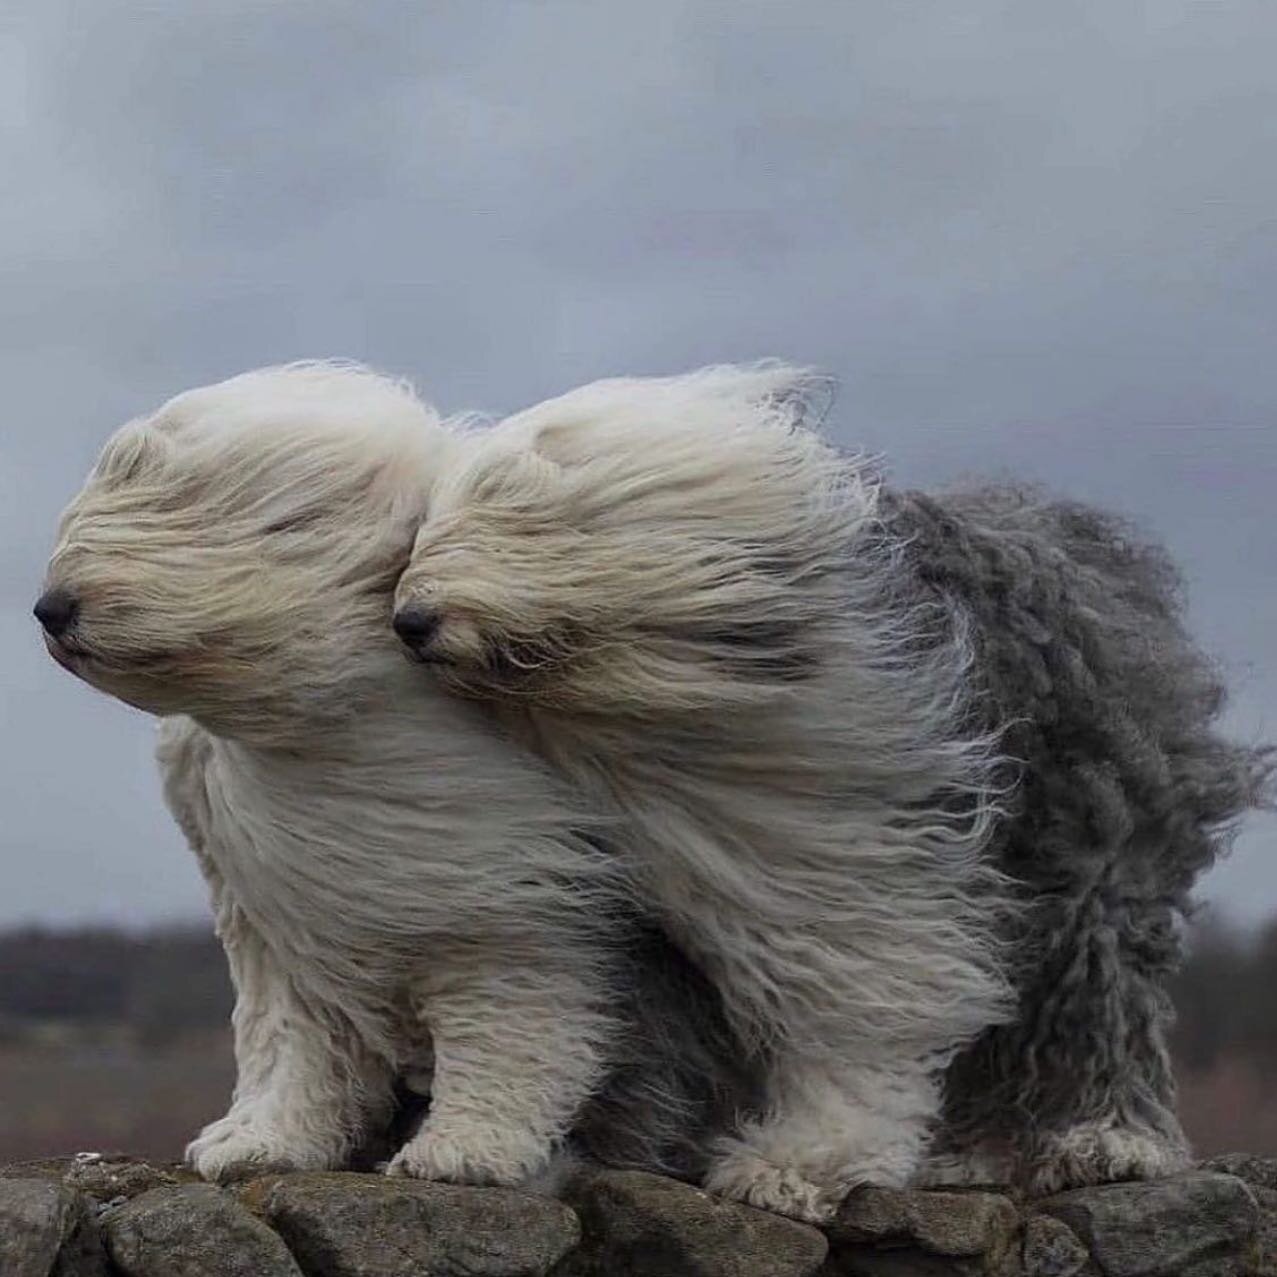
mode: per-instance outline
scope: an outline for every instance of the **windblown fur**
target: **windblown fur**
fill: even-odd
[[[234,1025],[238,1078],[231,1110],[192,1142],[187,1156],[200,1173],[218,1179],[265,1166],[340,1167],[388,1120],[397,1076],[431,1074],[429,1116],[389,1163],[392,1173],[510,1184],[536,1178],[570,1143],[612,1162],[696,1175],[713,1131],[750,1098],[750,1081],[713,992],[698,971],[637,915],[625,867],[607,850],[608,826],[543,765],[503,737],[478,707],[448,696],[405,663],[389,629],[392,594],[436,479],[460,445],[404,388],[353,368],[310,364],[254,373],[183,395],[117,433],[63,519],[46,586],[74,604],[74,623],[46,638],[54,658],[94,686],[162,717],[159,752],[166,797],[204,870],[237,991]]]
[[[457,693],[482,700],[618,828],[613,837],[670,934],[704,966],[766,1075],[766,1109],[720,1144],[708,1184],[758,1205],[818,1218],[854,1183],[1016,1180],[1038,1189],[1165,1172],[1185,1159],[1165,1051],[1166,977],[1177,956],[1176,916],[1244,810],[1259,801],[1271,760],[1212,734],[1223,690],[1182,629],[1173,570],[1108,516],[1006,487],[929,497],[887,490],[867,462],[835,452],[809,422],[823,384],[783,364],[591,384],[470,436],[441,475],[396,596],[400,619],[412,615],[414,654]]]

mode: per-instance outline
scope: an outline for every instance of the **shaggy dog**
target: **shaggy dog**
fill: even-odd
[[[1177,923],[1195,876],[1210,865],[1272,771],[1270,755],[1230,745],[1211,731],[1223,690],[1181,627],[1175,575],[1166,558],[1108,515],[1008,487],[927,496],[885,488],[866,461],[837,454],[808,423],[824,387],[798,369],[772,364],[591,384],[471,436],[441,473],[397,595],[396,629],[431,676],[482,702],[621,830],[613,835],[671,936],[701,963],[766,1075],[766,1106],[720,1144],[707,1185],[760,1206],[818,1219],[855,1183],[1016,1181],[1032,1191],[1169,1172],[1186,1161],[1165,1046],[1167,976],[1178,956]]]
[[[401,386],[348,367],[307,365],[256,372],[182,395],[116,433],[65,515],[37,611],[53,658],[93,686],[162,718],[159,753],[166,797],[206,876],[237,992],[234,1027],[238,1079],[230,1112],[195,1138],[187,1157],[200,1174],[219,1179],[267,1167],[340,1167],[389,1115],[395,1077],[434,1065],[429,1117],[389,1163],[391,1173],[473,1182],[516,1184],[541,1174],[570,1131],[587,1152],[618,1163],[696,1175],[710,1131],[749,1096],[749,1083],[712,992],[670,945],[642,930],[625,876],[604,847],[608,829],[542,763],[504,738],[480,711],[416,675],[390,632],[391,598],[437,474],[458,449],[454,437]]]

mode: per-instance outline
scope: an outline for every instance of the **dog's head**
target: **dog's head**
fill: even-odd
[[[711,369],[679,378],[601,381],[521,413],[476,436],[439,482],[395,597],[395,627],[409,651],[461,691],[599,709],[694,709],[756,699],[811,673],[823,635],[804,624],[803,593],[826,589],[873,500],[845,500],[859,473],[802,423],[818,383],[782,364]]]
[[[110,439],[82,490],[65,511],[37,610],[53,658],[86,681],[138,707],[157,713],[190,712],[229,734],[268,729],[274,717],[329,712],[385,653],[400,659],[387,634],[393,585],[407,560],[448,435],[406,388],[362,370],[341,365],[313,364],[261,370],[179,395],[150,416],[127,424]]]

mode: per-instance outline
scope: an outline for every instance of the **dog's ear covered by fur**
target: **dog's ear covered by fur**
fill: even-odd
[[[711,367],[682,377],[604,380],[530,408],[469,439],[468,453],[441,478],[397,593],[396,608],[428,614],[430,637],[417,653],[463,690],[615,710],[690,710],[753,703],[813,674],[828,636],[826,628],[846,600],[849,547],[873,522],[876,481],[866,462],[840,455],[817,431],[829,384],[800,368],[767,362],[749,367]]]

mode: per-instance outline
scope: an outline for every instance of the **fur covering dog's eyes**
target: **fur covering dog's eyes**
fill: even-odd
[[[266,535],[275,535],[304,532],[316,527],[324,519],[324,512],[316,508],[305,510],[293,511],[267,524],[263,530]]]

